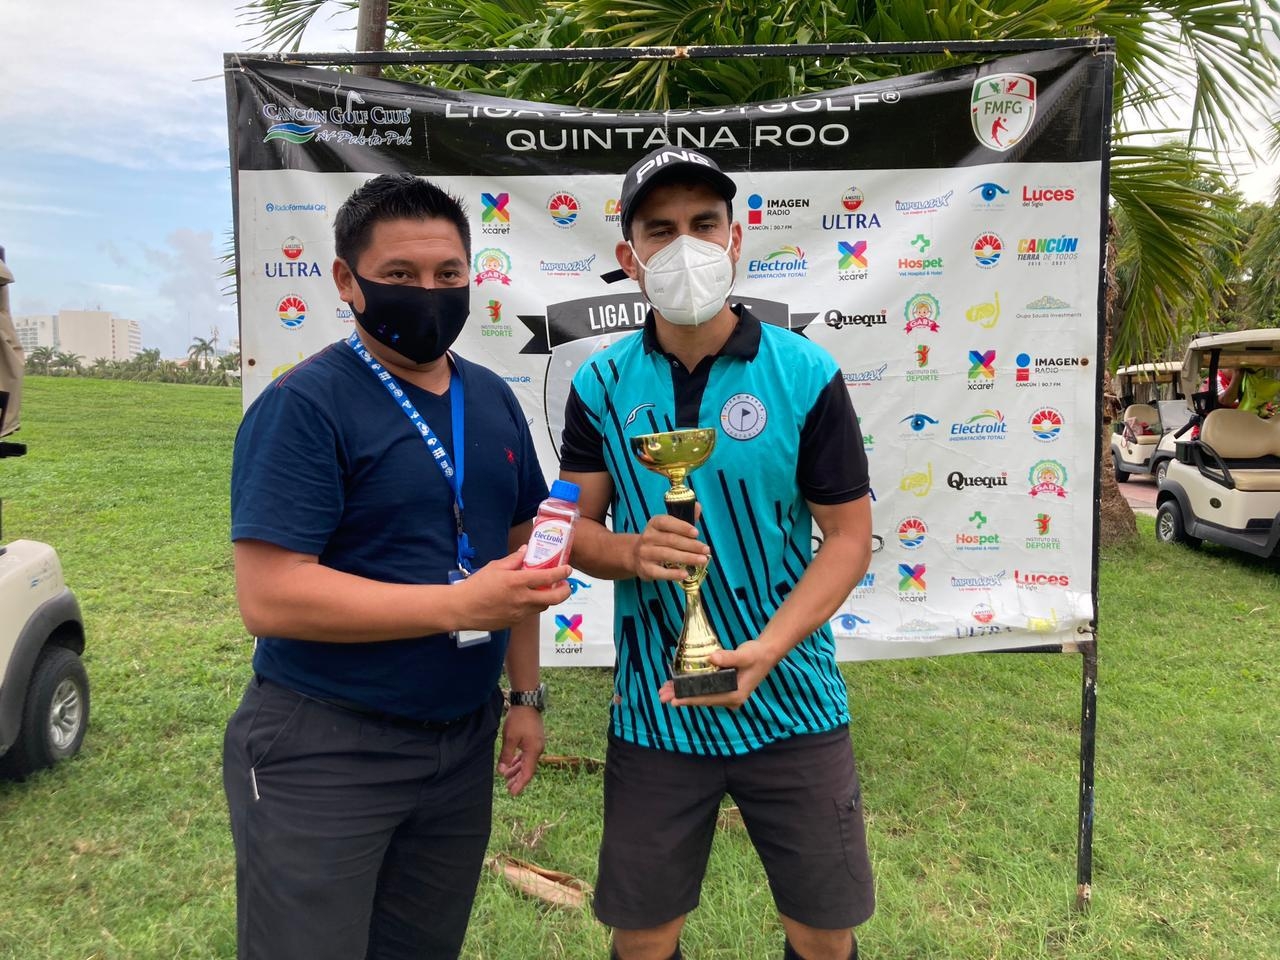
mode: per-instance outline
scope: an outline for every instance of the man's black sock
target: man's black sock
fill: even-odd
[[[785,940],[783,960],[805,960],[795,949],[790,943],[789,940]],[[858,945],[855,936],[849,960],[858,960]]]

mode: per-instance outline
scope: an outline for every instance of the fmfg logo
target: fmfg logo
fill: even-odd
[[[980,143],[994,151],[1005,152],[1020,142],[1031,128],[1036,112],[1036,80],[1032,76],[1015,73],[1001,73],[980,78],[974,82],[971,97],[971,120],[973,132]]]

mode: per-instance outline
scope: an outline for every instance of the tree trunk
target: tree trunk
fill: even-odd
[[[1115,279],[1116,248],[1115,244],[1116,226],[1114,218],[1109,218],[1105,269],[1106,273],[1105,326],[1103,366],[1104,395],[1103,400],[1104,410],[1098,467],[1100,479],[1099,515],[1099,545],[1105,547],[1135,542],[1138,537],[1134,512],[1122,494],[1116,481],[1110,451],[1111,421],[1120,413],[1118,400],[1110,374],[1110,356],[1118,290]]]

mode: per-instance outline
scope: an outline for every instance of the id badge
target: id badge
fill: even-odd
[[[467,629],[451,632],[451,637],[455,640],[457,647],[461,649],[489,642],[491,636],[488,631]],[[468,577],[462,570],[454,569],[449,572],[448,579],[449,585],[455,585],[464,582]]]

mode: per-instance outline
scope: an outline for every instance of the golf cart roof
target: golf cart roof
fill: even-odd
[[[1119,367],[1115,372],[1115,376],[1147,379],[1170,380],[1181,371],[1182,365],[1181,361],[1155,361]]]
[[[1182,390],[1189,402],[1203,379],[1202,371],[1209,366],[1211,354],[1218,353],[1218,369],[1261,368],[1280,369],[1280,328],[1237,331],[1198,337],[1189,343],[1182,365]]]

